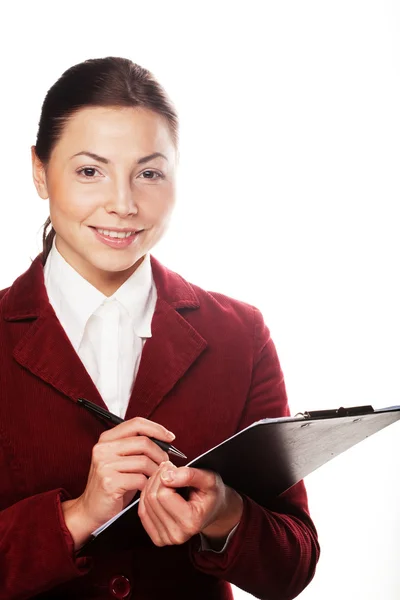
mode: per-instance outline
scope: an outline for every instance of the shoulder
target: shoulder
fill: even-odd
[[[37,316],[40,312],[42,308],[45,308],[48,301],[44,281],[42,259],[42,255],[40,252],[34,259],[30,259],[30,263],[27,267],[25,271],[18,275],[9,287],[0,290],[0,313],[4,315],[7,320],[10,317],[29,317]]]
[[[269,331],[265,325],[262,313],[256,306],[220,292],[208,290],[190,281],[174,271],[162,265],[152,257],[153,273],[159,293],[166,301],[179,311],[182,316],[207,337],[215,335],[223,339],[237,342],[246,338],[250,341],[261,335],[265,339],[269,337]]]
[[[189,283],[199,299],[200,306],[205,310],[215,311],[222,318],[234,318],[245,323],[254,322],[254,318],[261,314],[258,308],[251,304],[243,301],[240,299],[229,296],[218,291],[207,290],[191,282]]]
[[[199,299],[200,309],[199,313],[204,319],[209,321],[213,328],[220,334],[227,339],[229,338],[228,332],[230,332],[236,344],[245,337],[248,338],[251,345],[264,345],[270,338],[270,332],[264,321],[264,317],[258,307],[236,298],[231,297],[220,292],[206,290],[192,283],[190,283]]]

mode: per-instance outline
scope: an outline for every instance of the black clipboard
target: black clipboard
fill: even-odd
[[[311,473],[343,452],[400,419],[400,406],[396,406],[374,410],[371,405],[300,413],[292,417],[283,417],[259,420],[186,464],[188,466],[215,471],[220,474],[225,484],[245,494],[261,505],[268,504],[268,501],[284,492]],[[90,540],[83,546],[82,550],[121,517],[137,505],[140,499],[137,498],[122,511],[92,533]]]

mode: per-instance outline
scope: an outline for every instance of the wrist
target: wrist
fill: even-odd
[[[212,541],[216,543],[222,542],[239,522],[243,512],[243,498],[234,490],[226,485],[226,497],[223,508],[215,520],[206,527],[201,530],[202,534]]]
[[[78,550],[83,546],[86,541],[88,541],[92,532],[96,527],[94,526],[83,512],[79,499],[74,499],[72,500],[67,500],[61,503],[65,523],[70,533],[74,543],[74,548],[76,552]]]

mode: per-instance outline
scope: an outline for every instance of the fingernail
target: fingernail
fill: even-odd
[[[171,440],[175,439],[176,435],[175,437],[175,434],[170,431],[168,431],[168,436]]]
[[[174,476],[174,472],[172,471],[166,471],[161,474],[161,478],[165,481],[171,482],[172,481],[173,481]]]

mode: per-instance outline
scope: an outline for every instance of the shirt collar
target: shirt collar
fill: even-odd
[[[135,271],[116,291],[111,297],[107,297],[86,280],[65,260],[56,247],[56,235],[44,267],[44,280],[50,302],[64,327],[67,323],[71,337],[72,343],[76,349],[81,342],[86,324],[89,318],[101,304],[115,298],[125,309],[132,320],[135,333],[140,337],[151,337],[151,323],[154,311],[157,294],[152,274],[150,255],[147,254],[141,264]]]

